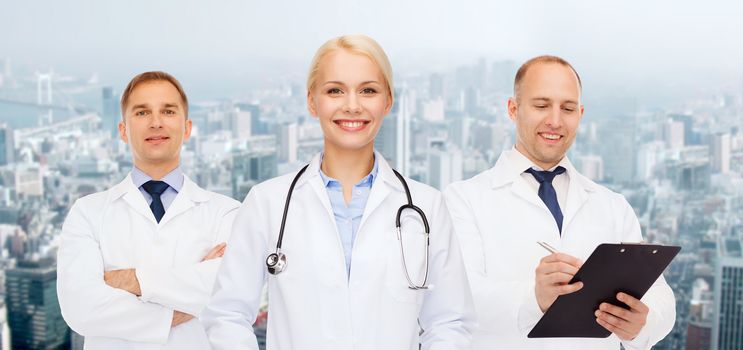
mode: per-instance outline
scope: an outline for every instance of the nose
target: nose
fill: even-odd
[[[152,117],[148,120],[150,121],[149,126],[151,128],[155,128],[155,129],[163,127],[162,126],[162,120],[163,116],[162,113],[152,113]]]
[[[561,106],[556,106],[552,108],[550,113],[547,117],[546,122],[547,126],[551,127],[552,128],[560,128],[562,124]]]
[[[345,113],[354,114],[359,114],[361,111],[361,106],[358,100],[358,97],[354,94],[348,94],[345,100],[344,111]]]

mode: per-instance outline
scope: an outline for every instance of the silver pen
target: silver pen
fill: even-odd
[[[556,253],[558,252],[556,248],[553,247],[547,243],[543,241],[538,241],[537,243],[542,247],[551,253]]]

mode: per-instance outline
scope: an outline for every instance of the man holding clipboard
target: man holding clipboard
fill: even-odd
[[[514,96],[508,100],[508,114],[516,126],[516,143],[513,149],[503,152],[494,167],[468,180],[451,184],[445,191],[445,196],[461,246],[478,316],[479,329],[474,334],[475,349],[619,349],[620,342],[627,349],[648,349],[669,333],[675,321],[675,299],[672,291],[661,275],[640,300],[624,293],[618,293],[616,297],[630,309],[603,302],[595,312],[595,321],[613,334],[607,338],[527,338],[529,332],[560,295],[573,293],[583,288],[583,283],[568,283],[588,257],[601,243],[642,242],[639,222],[631,207],[623,196],[595,183],[578,173],[565,155],[574,140],[584,109],[581,103],[581,83],[578,74],[568,62],[556,56],[539,56],[528,61],[518,70],[514,84]],[[536,243],[545,242],[559,251],[552,254],[546,251]]]

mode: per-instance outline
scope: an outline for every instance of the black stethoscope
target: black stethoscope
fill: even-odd
[[[402,205],[398,210],[395,221],[397,239],[399,242],[403,268],[410,289],[416,290],[429,289],[426,284],[429,268],[428,258],[429,252],[428,248],[430,241],[429,237],[430,231],[427,219],[423,211],[412,203],[412,197],[408,186],[403,176],[393,169],[394,173],[403,185],[407,199],[407,204]],[[423,278],[423,282],[419,285],[414,283],[410,277],[407,267],[401,233],[401,214],[406,209],[410,209],[418,213],[424,225],[426,242],[425,261],[425,273]],[[286,269],[287,263],[287,259],[285,254],[281,252],[284,231],[289,205],[293,191],[297,181],[309,166],[309,163],[301,169],[294,178],[290,186],[285,203],[280,229],[275,252],[268,255],[266,259],[266,264],[269,274],[278,275]]]

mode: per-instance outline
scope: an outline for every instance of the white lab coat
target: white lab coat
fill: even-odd
[[[58,256],[58,275],[57,288],[61,310],[65,320],[72,329],[85,337],[85,349],[125,350],[130,349],[209,349],[208,341],[204,329],[197,318],[170,329],[174,310],[198,316],[210,297],[220,259],[200,262],[209,250],[219,243],[227,240],[239,203],[231,198],[203,190],[185,176],[182,187],[158,225],[142,193],[135,187],[130,174],[120,183],[108,190],[86,196],[77,200],[72,207],[63,226]],[[135,268],[142,293],[141,297],[106,285],[103,278],[104,271]]]
[[[527,334],[542,316],[535,297],[535,270],[541,258],[549,254],[536,241],[545,241],[557,249],[585,261],[595,248],[602,243],[637,242],[642,240],[639,223],[633,210],[624,197],[596,184],[577,172],[569,161],[563,163],[570,178],[565,206],[562,210],[564,216],[562,237],[559,233],[553,217],[534,189],[520,175],[524,169],[515,169],[509,161],[510,150],[502,153],[494,167],[468,180],[451,184],[444,192],[446,200],[463,253],[477,313],[479,326],[474,335],[475,349],[570,349],[619,349],[620,339],[612,334],[609,338],[589,339],[568,338],[528,339]],[[634,341],[622,343],[626,349],[648,349],[670,332],[675,321],[675,299],[672,291],[661,276],[641,300],[650,308],[646,326]]]
[[[296,172],[270,180],[252,188],[239,211],[215,287],[215,293],[202,318],[214,350],[258,349],[251,325],[256,318],[263,284],[268,283],[267,349],[343,349],[418,349],[419,339],[425,349],[469,349],[474,319],[474,311],[460,251],[440,192],[423,184],[407,179],[414,203],[425,212],[430,224],[430,269],[428,283],[435,287],[426,291],[410,290],[402,269],[400,252],[394,226],[397,209],[407,202],[401,183],[381,155],[377,153],[378,173],[370,192],[354,245],[349,279],[346,271],[343,250],[329,198],[319,173],[320,155],[316,155],[295,186],[289,207],[282,249],[287,258],[287,269],[279,275],[268,275],[264,259],[275,250],[286,195]],[[414,281],[421,281],[425,243],[422,223],[409,209],[403,215],[403,233],[407,263]],[[418,318],[425,333],[419,337]]]

